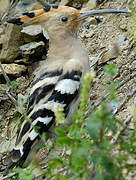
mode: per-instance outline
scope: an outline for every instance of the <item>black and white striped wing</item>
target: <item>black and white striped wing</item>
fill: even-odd
[[[31,121],[25,121],[22,126],[18,141],[12,152],[12,157],[14,162],[18,162],[18,160],[25,160],[31,148],[31,146],[35,140],[40,136],[38,135],[44,132],[48,131],[48,130],[54,122],[55,120],[55,113],[56,109],[58,106],[64,109],[65,116],[67,116],[70,107],[73,101],[79,96],[80,84],[80,80],[82,73],[79,71],[73,71],[60,75],[59,77],[56,83],[57,84],[51,84],[43,87],[41,91],[40,92],[42,93],[37,93],[37,89],[42,87],[37,86],[35,90],[34,87],[39,81],[35,82],[32,89],[33,95],[31,92],[28,113],[29,111],[28,116],[30,120]],[[31,104],[34,104],[34,107],[31,108]],[[35,128],[39,130],[37,132]],[[35,99],[34,97],[35,94]]]

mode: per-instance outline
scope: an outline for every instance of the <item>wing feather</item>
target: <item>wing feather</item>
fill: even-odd
[[[56,83],[48,85],[41,87],[37,87],[34,91],[30,96],[29,100],[28,111],[34,106],[50,92],[51,92],[49,97],[41,104],[39,104],[37,108],[34,111],[29,118],[30,118],[31,123],[27,121],[24,123],[19,136],[18,141],[12,152],[12,156],[13,162],[18,162],[21,158],[24,162],[29,152],[34,141],[38,138],[40,133],[41,134],[47,131],[51,127],[55,120],[55,111],[58,106],[58,105],[64,109],[65,116],[67,116],[69,108],[72,102],[79,97],[80,85],[80,79],[82,75],[82,73],[79,69],[79,71],[74,71],[68,72],[59,76],[58,80]],[[46,81],[46,78],[42,75],[40,75],[44,77],[38,79],[40,80],[39,81],[35,80],[34,86],[40,81]],[[34,129],[36,128],[37,130]]]

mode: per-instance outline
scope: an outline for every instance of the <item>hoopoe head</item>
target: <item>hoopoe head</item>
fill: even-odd
[[[74,8],[66,6],[60,6],[54,5],[52,6],[30,12],[23,13],[23,16],[9,20],[7,21],[10,23],[21,25],[24,23],[31,24],[41,24],[44,29],[48,32],[54,32],[63,29],[68,29],[72,31],[77,27],[79,23],[78,18],[80,15],[80,11]]]
[[[70,31],[74,32],[77,28],[80,23],[81,22],[86,18],[89,16],[97,15],[107,13],[128,13],[128,10],[116,10],[112,9],[100,10],[93,10],[84,12],[80,12],[80,11],[74,8],[66,6],[48,5],[50,6],[45,7],[45,8],[29,12],[25,12],[20,18],[14,18],[10,20],[8,20],[8,23],[14,23],[12,24],[22,25],[23,23],[36,24],[41,24],[45,30],[49,33],[51,33],[49,32],[55,33],[64,29],[70,30]]]

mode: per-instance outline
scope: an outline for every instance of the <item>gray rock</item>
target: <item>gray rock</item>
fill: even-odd
[[[10,2],[10,0],[0,0],[0,14],[4,12],[7,8]]]
[[[69,0],[61,0],[60,5],[63,5],[64,6],[68,4],[69,2]]]
[[[28,43],[24,45],[20,46],[20,51],[21,49],[22,53],[26,55],[26,54],[31,55],[29,54],[34,54],[36,49],[40,47],[40,46],[44,46],[44,42],[42,41],[38,42],[34,42]]]
[[[6,30],[5,29],[6,34],[5,35],[2,44],[3,42],[2,49],[0,55],[0,61],[3,62],[14,62],[14,59],[18,56],[20,52],[19,47],[23,42],[23,40],[21,36],[21,31],[20,33],[21,28],[20,26],[16,26],[12,24],[8,24]]]
[[[32,36],[35,36],[41,33],[42,33],[42,29],[41,25],[29,25],[31,26],[27,26],[22,29],[21,32]]]
[[[19,1],[19,2],[16,7],[17,10],[27,11],[27,10],[32,8],[36,0],[30,0],[28,1]]]

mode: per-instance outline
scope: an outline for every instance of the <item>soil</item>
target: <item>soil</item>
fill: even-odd
[[[107,93],[104,86],[108,84],[112,81],[119,81],[120,85],[117,90],[119,101],[116,111],[116,115],[123,123],[129,118],[131,119],[124,133],[124,139],[129,135],[129,131],[134,129],[134,120],[131,116],[132,108],[136,102],[136,65],[135,50],[133,46],[131,31],[131,26],[128,17],[122,14],[119,15],[111,14],[109,15],[100,16],[95,18],[95,24],[91,24],[91,21],[87,20],[80,29],[79,34],[79,38],[82,40],[86,47],[88,52],[90,63],[97,58],[99,54],[106,50],[107,51],[91,69],[96,72],[96,76],[92,85],[90,95],[90,103],[96,107],[102,102]],[[15,141],[17,130],[15,122],[13,128],[15,131],[13,134],[10,129],[10,133],[9,131],[10,123],[11,119],[15,118],[15,107],[13,103],[6,95],[4,89],[2,92],[1,88],[6,89],[5,84],[0,87],[0,97],[3,93],[3,100],[0,99],[0,144],[5,143],[4,147],[8,144],[8,151],[6,146],[5,150],[3,148],[0,154],[0,176],[2,175],[6,165],[4,165],[4,160],[7,154],[9,150],[11,150]],[[107,9],[105,8],[122,9],[127,9],[127,1],[123,0],[108,0],[110,1],[105,1],[96,8]],[[24,75],[15,80],[18,82],[21,82],[15,93],[18,94],[26,94],[26,88],[29,87],[30,81],[31,71],[26,75]],[[112,79],[106,78],[104,75],[104,64],[115,63],[118,67],[118,74]],[[133,177],[128,177],[125,179],[133,179]],[[117,49],[118,53],[114,53],[115,49]],[[12,141],[9,137],[12,133]]]

